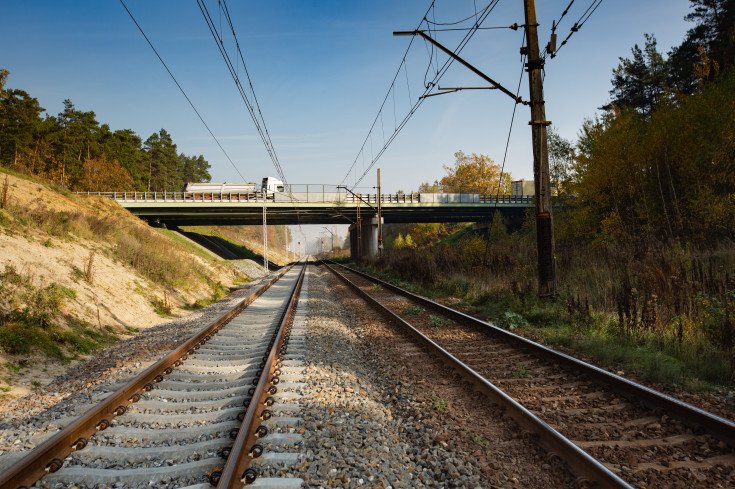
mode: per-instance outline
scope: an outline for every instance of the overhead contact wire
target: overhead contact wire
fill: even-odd
[[[150,40],[126,5],[123,0],[120,0],[120,2],[128,14],[155,54],[185,98],[200,120],[216,143],[240,177],[245,181],[244,177],[232,160],[203,118],[185,91],[179,83]]]
[[[399,125],[396,131],[389,137],[388,141],[375,156],[365,172],[362,175],[352,186],[357,186],[369,172],[408,121],[424,101],[423,96],[431,92],[431,87],[424,90],[423,94],[412,107]],[[454,58],[448,57],[432,81],[432,87],[442,78],[453,62]],[[476,27],[480,26],[498,4],[499,0],[493,0],[488,6],[482,10],[483,14],[476,24]],[[465,36],[455,50],[456,55],[461,52],[476,32],[477,28],[472,28]],[[379,110],[378,116],[383,109],[385,98]],[[375,121],[368,134],[368,138],[375,124]],[[399,70],[404,65],[402,60]],[[423,18],[419,26],[420,27],[424,20]],[[411,44],[409,42],[409,50]],[[348,172],[348,176],[352,169]],[[386,93],[386,100],[388,95]]]

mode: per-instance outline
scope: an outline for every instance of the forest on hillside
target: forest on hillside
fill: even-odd
[[[23,90],[7,88],[8,70],[0,69],[0,166],[49,180],[64,188],[74,191],[181,191],[186,182],[205,182],[210,180],[209,164],[202,155],[190,156],[178,152],[172,137],[164,128],[144,140],[131,129],[112,130],[108,124],[99,124],[94,111],[78,110],[70,100],[64,100],[64,110],[55,116],[47,114],[37,99]]]

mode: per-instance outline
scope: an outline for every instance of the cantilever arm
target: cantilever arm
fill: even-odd
[[[529,102],[523,101],[521,97],[518,97],[510,91],[463,59],[450,50],[428,35],[422,30],[417,30],[413,31],[397,31],[393,32],[393,36],[419,35],[440,49],[448,55],[462,64],[466,67],[489,83],[494,87],[498,89],[510,97],[517,103],[521,103],[525,105],[529,105]]]

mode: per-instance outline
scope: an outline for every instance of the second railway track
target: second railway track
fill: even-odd
[[[595,474],[580,467],[579,459],[570,460],[568,449],[550,448],[569,462],[572,469],[593,485],[612,487],[652,487],[721,488],[735,486],[735,452],[732,446],[733,423],[612,375],[606,380],[604,372],[575,360],[569,363],[561,356],[555,358],[547,353],[548,349],[536,348],[532,342],[516,340],[487,324],[410,294],[387,283],[350,269],[340,277],[392,312],[394,321],[405,320],[420,333],[523,406],[519,410],[524,428],[544,438],[544,423],[615,475]],[[528,424],[528,415],[521,413],[524,409],[541,421],[537,428]]]

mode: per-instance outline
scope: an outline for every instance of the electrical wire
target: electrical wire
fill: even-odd
[[[587,9],[574,24],[571,28],[569,33],[561,44],[554,53],[551,53],[550,57],[553,59],[558,53],[562,48],[567,43],[574,33],[578,32],[581,28],[598,8],[603,0],[593,0],[589,7]]]
[[[256,113],[256,108],[250,100],[244,89],[229,55],[224,47],[221,36],[213,19],[203,0],[197,0],[197,3],[223,59],[237,88],[260,137],[273,164],[281,180],[287,186],[287,182],[273,145],[266,128],[264,119],[262,117],[262,112]],[[248,72],[236,36],[235,37],[236,48],[239,54],[245,71]],[[255,99],[253,86],[248,73],[248,78],[250,83],[251,93]],[[234,37],[234,29],[228,14],[225,15],[229,22]]]
[[[360,177],[356,179],[353,187],[357,186],[368,173],[402,129],[424,101],[425,97],[443,76],[452,64],[455,58],[448,57],[429,84],[431,88],[425,88],[423,94],[419,97],[415,103],[411,102],[411,108],[382,148],[374,156],[370,164]],[[400,70],[405,68],[406,58],[413,42],[413,36],[403,57],[396,74],[366,137],[361,148],[342,182],[343,184],[351,174],[361,153],[363,153],[366,144],[375,126],[377,119],[384,107],[386,101],[390,95],[390,91],[394,88],[395,81]],[[454,51],[458,56],[477,31],[477,27],[481,25],[495,8],[500,0],[494,0],[480,11],[482,14],[475,24],[475,28],[467,32]],[[421,26],[425,20],[426,14],[425,14],[416,30],[420,30]],[[427,13],[435,6],[433,1]]]
[[[120,2],[155,54],[185,98],[209,133],[240,177],[245,181],[245,178],[239,170],[223,147],[203,118],[185,91],[179,83],[158,52],[133,15],[126,5],[123,0],[120,0]]]
[[[456,25],[471,19],[474,17],[475,18],[488,9],[492,4],[497,2],[495,2],[491,1],[488,5],[481,10],[476,12],[472,15],[464,19],[457,21],[453,22],[441,23],[431,22],[427,20],[427,23],[429,23],[433,25]],[[432,5],[433,7],[433,2]]]
[[[278,175],[290,197],[291,204],[296,212],[297,223],[300,230],[302,225],[297,199],[294,198],[293,193],[282,168],[270,135],[259,103],[254,88],[253,83],[248,70],[240,47],[226,0],[219,0],[220,10],[220,17],[223,7],[226,20],[232,34],[237,54],[235,60],[239,66],[238,59],[242,63],[246,76],[252,102],[245,92],[239,77],[238,66],[233,67],[233,63],[224,45],[222,35],[222,28],[218,31],[213,19],[203,0],[197,0],[197,3],[217,46],[252,120]]]
[[[569,4],[563,12],[558,20],[552,23],[552,33],[554,33],[558,27],[562,20],[566,15],[573,4],[575,0],[571,0]]]
[[[237,51],[242,62],[251,91],[254,100],[268,140],[275,155],[275,153],[268,129],[263,116],[259,102],[255,93],[254,88],[241,51],[239,45],[234,28],[226,2],[226,0],[222,0],[227,20],[237,47]],[[285,185],[286,183],[285,175],[279,174],[284,182]],[[279,169],[280,167],[280,161],[279,163]]]
[[[413,44],[415,38],[412,37],[389,87],[388,91],[382,102],[379,110],[361,147],[341,183],[341,185],[345,184],[347,179],[353,171],[360,156],[370,135],[370,133],[375,125],[378,117],[392,91],[393,91],[394,113],[394,119],[395,117],[395,84],[402,69],[404,69],[406,58]],[[436,0],[433,0],[416,29],[419,29],[423,23],[424,20],[434,6]],[[393,134],[395,135],[398,130],[396,126]],[[393,140],[389,137],[389,141]],[[407,79],[407,86],[408,84],[408,77]],[[410,97],[410,90],[409,92],[409,99]]]
[[[502,165],[498,180],[493,217],[497,208],[497,207],[503,175],[504,167],[506,162],[513,125],[517,107],[519,106],[517,102],[514,106],[510,123]],[[525,69],[525,64],[524,62],[526,55],[522,54],[521,57],[521,70],[516,95],[517,98],[520,92],[523,76]],[[521,45],[522,47],[525,43],[525,29]]]
[[[522,27],[516,24],[509,26],[503,26],[481,27],[477,27],[471,26],[473,27],[454,28],[436,29],[429,29],[429,32],[438,32],[459,31],[463,31],[475,29],[476,30],[488,30],[509,29],[516,30],[520,27]]]

